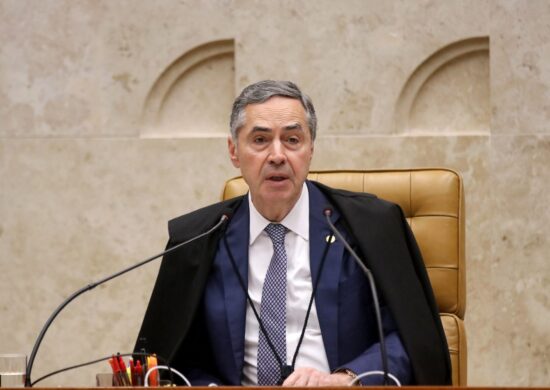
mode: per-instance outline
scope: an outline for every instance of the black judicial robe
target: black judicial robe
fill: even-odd
[[[373,273],[377,286],[390,309],[411,362],[415,383],[421,385],[451,385],[451,365],[447,343],[432,290],[418,246],[399,206],[366,193],[357,193],[335,189],[313,182],[341,214],[344,225],[353,238],[363,260]],[[201,301],[204,289],[223,229],[189,244],[164,257],[136,344],[135,351],[145,348],[148,352],[157,353],[177,365],[178,353],[181,346],[186,344],[186,338]],[[169,248],[209,229],[218,222],[222,214],[235,210],[246,197],[237,197],[192,212],[169,222]],[[201,351],[188,351],[200,357]]]

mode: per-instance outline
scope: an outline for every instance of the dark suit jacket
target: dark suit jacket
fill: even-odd
[[[210,228],[226,210],[236,211],[227,232],[220,231],[196,241],[164,258],[135,349],[144,347],[149,351],[167,357],[176,368],[184,368],[189,376],[218,382],[221,377],[225,384],[239,384],[244,352],[244,323],[246,304],[243,292],[229,263],[219,259],[224,256],[220,239],[225,233],[235,258],[247,259],[247,240],[233,233],[245,230],[248,237],[248,212],[243,213],[243,207],[249,207],[242,197],[207,207],[171,221],[169,225],[170,239],[168,246],[172,246]],[[430,285],[417,246],[399,207],[368,194],[359,194],[336,190],[317,184],[312,188],[313,197],[319,187],[337,213],[333,217],[338,220],[338,210],[343,217],[339,221],[352,236],[365,262],[372,272],[388,307],[396,323],[400,339],[395,335],[393,321],[386,321],[385,328],[390,344],[402,341],[410,358],[415,384],[450,384],[450,361],[445,338],[438,315]],[[375,342],[356,330],[370,325],[360,305],[367,305],[361,290],[367,291],[365,285],[355,286],[362,276],[357,272],[344,269],[339,261],[327,261],[323,270],[316,298],[316,305],[331,370],[342,365],[361,372],[361,359],[374,352],[367,347]],[[312,203],[310,198],[310,239],[312,276],[315,281],[324,238],[329,231],[321,211],[326,205]],[[238,267],[246,281],[247,261],[240,261]],[[337,241],[328,252],[343,252],[343,247]],[[358,276],[350,283],[343,283],[354,274]],[[203,299],[210,301],[208,305],[202,305]],[[205,371],[213,377],[205,377]],[[390,370],[395,369],[390,361]]]

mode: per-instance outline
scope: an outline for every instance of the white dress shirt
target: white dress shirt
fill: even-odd
[[[293,208],[281,223],[289,230],[285,237],[285,248],[287,256],[286,334],[287,352],[287,364],[291,364],[303,326],[312,290],[312,281],[310,269],[309,230],[309,194],[305,182],[300,197]],[[273,245],[271,240],[264,229],[270,222],[259,213],[254,206],[249,193],[248,197],[250,212],[250,230],[248,276],[248,291],[259,315],[263,284],[273,253]],[[302,367],[310,367],[329,373],[329,367],[323,342],[316,309],[314,301],[310,314],[304,338],[297,357],[295,368]],[[242,385],[257,385],[257,355],[259,331],[259,324],[250,306],[247,304],[245,336],[245,350]]]

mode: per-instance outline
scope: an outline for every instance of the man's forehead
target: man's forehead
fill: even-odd
[[[270,122],[274,121],[281,125],[288,123],[288,125],[299,124],[303,126],[307,122],[306,112],[300,101],[296,99],[281,97],[273,97],[264,102],[251,104],[250,104],[245,107],[245,123],[250,126],[262,122]]]

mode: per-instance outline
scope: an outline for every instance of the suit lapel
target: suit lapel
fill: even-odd
[[[330,244],[320,277],[315,299],[315,303],[325,349],[329,365],[332,370],[338,367],[338,340],[337,336],[338,324],[338,288],[344,247],[338,240]],[[328,201],[319,190],[308,182],[310,215],[310,264],[313,287],[316,283],[323,255],[327,245],[327,237],[331,235],[331,230],[325,219],[323,211],[329,205]],[[330,219],[335,224],[340,217],[334,208]]]
[[[246,295],[241,285],[229,258],[228,254],[226,253],[222,277],[224,290],[224,294],[227,322],[231,339],[231,346],[234,358],[236,373],[237,383],[240,383],[240,376],[242,371],[244,359],[244,343],[246,311]],[[226,235],[228,245],[237,267],[239,273],[242,277],[246,290],[248,282],[248,253],[249,231],[249,208],[247,199],[245,199],[235,214],[227,230]],[[222,246],[225,252],[225,246],[222,241]],[[221,346],[222,350],[227,346]]]

